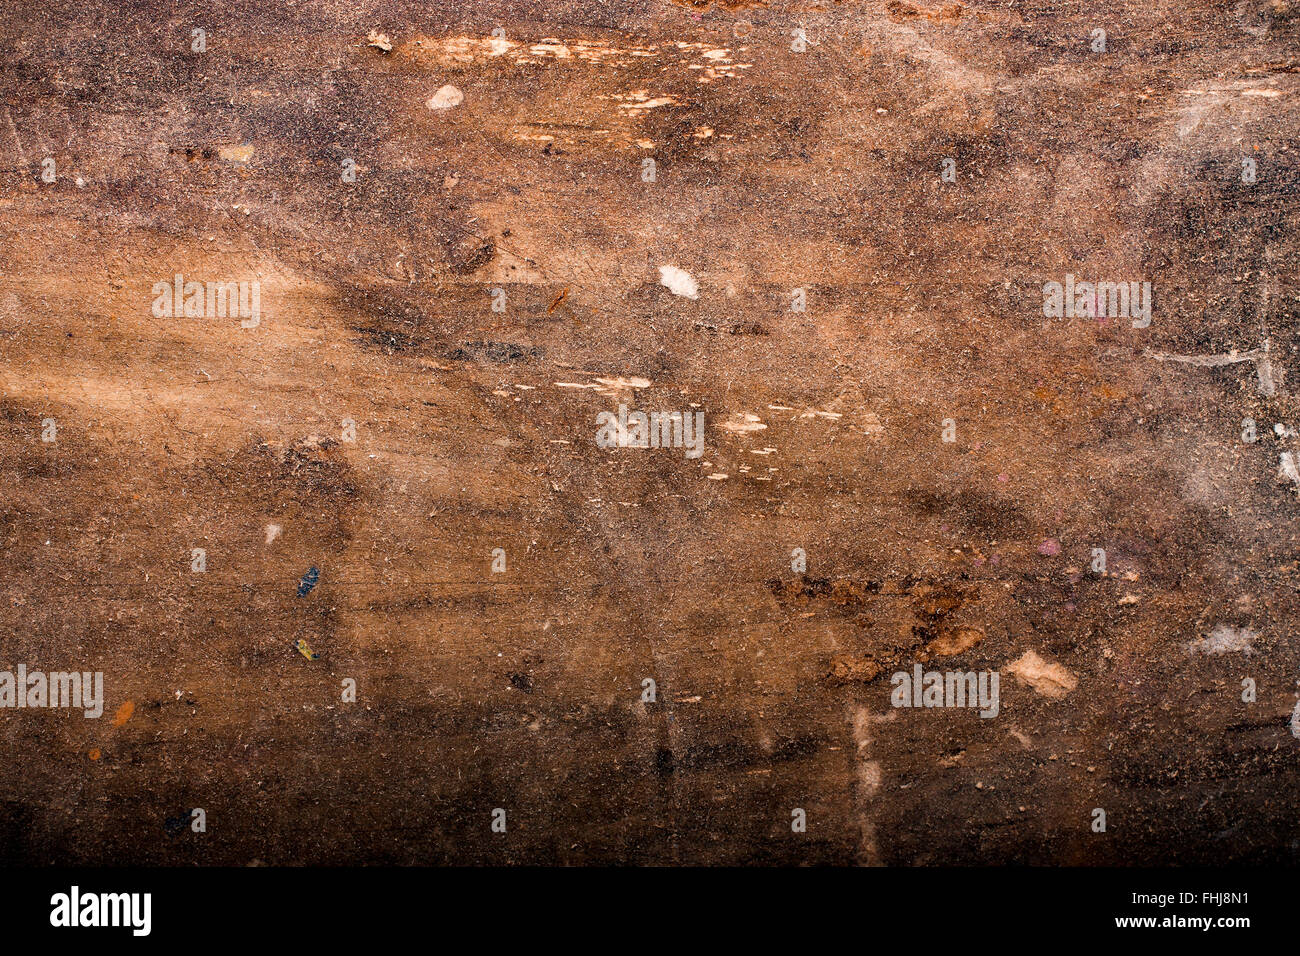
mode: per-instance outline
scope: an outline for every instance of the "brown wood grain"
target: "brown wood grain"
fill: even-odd
[[[785,3],[556,2],[87,4],[18,2],[0,9],[0,668],[102,671],[105,715],[0,708],[0,851],[9,861],[85,863],[1188,863],[1296,860],[1296,485],[1277,476],[1295,427],[1297,106],[1295,2]],[[891,675],[913,667],[1001,673],[1000,713],[891,707]],[[1152,322],[1043,315],[1044,284],[1078,279],[1152,283]],[[597,415],[628,409],[704,414],[704,448],[599,448]],[[157,283],[258,283],[260,315],[156,315]],[[1249,352],[1267,340],[1276,389],[1263,395],[1252,361],[1206,366],[1156,358]],[[1252,632],[1248,649],[1206,654],[1195,645],[1219,626]],[[694,297],[669,290],[664,265],[694,279]],[[167,824],[203,807],[207,832]],[[490,831],[492,809],[507,810],[507,833]]]

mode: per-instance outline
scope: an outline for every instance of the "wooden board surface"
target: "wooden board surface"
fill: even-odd
[[[54,4],[21,1],[0,13],[0,668],[103,673],[103,712],[0,708],[0,855],[11,861],[87,863],[1119,863],[1295,861],[1298,847],[1297,484],[1284,471],[1296,450],[1297,62],[1300,10],[1294,2],[681,3],[637,2]],[[998,713],[892,705],[893,674],[998,672]],[[599,415],[639,411],[703,415],[702,447],[601,448]],[[1045,315],[1045,285],[1077,281],[1150,283],[1151,315]],[[248,312],[222,312],[186,284],[245,283]]]

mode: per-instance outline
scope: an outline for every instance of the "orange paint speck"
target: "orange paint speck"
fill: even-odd
[[[93,749],[89,751],[89,757],[92,761],[96,761],[100,759],[101,753],[99,749]]]
[[[134,703],[128,700],[119,707],[113,719],[113,727],[121,727],[133,714],[135,707]]]

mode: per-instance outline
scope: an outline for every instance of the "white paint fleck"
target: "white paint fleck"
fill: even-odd
[[[464,96],[463,92],[453,85],[448,84],[442,87],[425,103],[430,110],[443,110],[453,108],[463,102]]]
[[[693,299],[698,299],[698,286],[696,281],[690,274],[675,266],[669,265],[659,265],[660,284],[668,288],[673,294]]]

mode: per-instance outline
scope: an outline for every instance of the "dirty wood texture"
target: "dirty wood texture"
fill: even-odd
[[[103,716],[62,708],[0,709],[0,858],[14,863],[260,863],[1121,864],[1295,861],[1300,850],[1297,606],[1297,347],[1298,5],[1292,0],[669,3],[664,0],[71,4],[19,0],[0,9],[0,668],[103,672]],[[894,678],[924,670],[1000,673],[999,711],[894,706]],[[703,449],[600,447],[597,415],[628,410],[703,413]],[[1122,314],[1046,316],[1046,285],[1076,280],[1151,283],[1150,325]],[[186,283],[258,283],[258,316],[172,308],[174,276]]]

